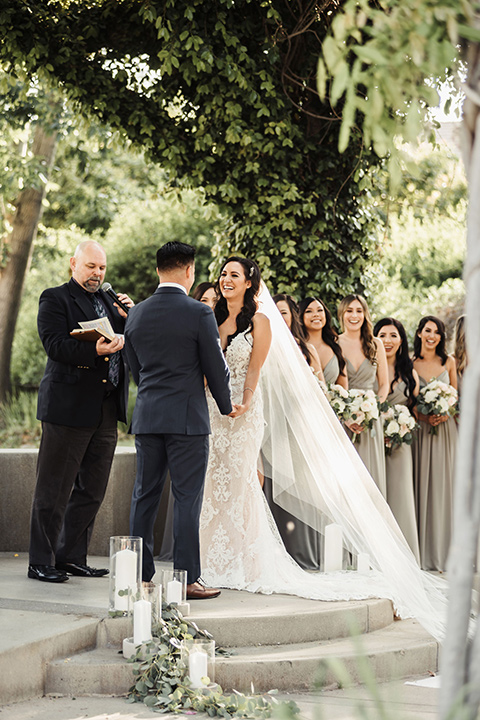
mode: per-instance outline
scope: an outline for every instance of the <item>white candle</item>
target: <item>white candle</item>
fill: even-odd
[[[190,653],[189,658],[189,675],[192,687],[200,687],[203,685],[202,678],[208,676],[208,657],[206,653],[202,651],[195,651]]]
[[[166,594],[166,600],[167,604],[174,603],[182,603],[182,583],[176,580],[173,580],[167,583]]]
[[[129,607],[129,601],[128,594],[120,596],[117,592],[128,590],[132,591],[136,589],[137,575],[136,571],[137,567],[137,555],[133,550],[125,549],[116,553],[115,560],[115,581],[114,604],[115,610],[128,611]]]
[[[140,600],[133,603],[133,618],[134,640],[135,647],[148,642],[152,639],[151,630],[151,613],[152,607],[150,602],[145,600]]]
[[[325,547],[324,570],[326,572],[330,572],[342,570],[343,564],[343,549],[342,530],[341,526],[335,523],[325,526]]]
[[[357,557],[357,571],[360,573],[368,573],[370,569],[370,559],[368,553],[359,553]]]

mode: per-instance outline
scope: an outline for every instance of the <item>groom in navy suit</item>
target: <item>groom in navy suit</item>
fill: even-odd
[[[215,318],[209,306],[187,297],[195,278],[194,247],[178,242],[168,242],[157,251],[157,268],[160,284],[153,295],[130,310],[125,329],[125,349],[129,366],[138,389],[131,430],[136,436],[137,470],[130,515],[130,533],[143,538],[143,581],[150,581],[155,573],[153,550],[153,529],[167,472],[170,471],[172,491],[175,499],[174,522],[174,568],[187,570],[187,599],[215,598],[221,591],[204,587],[200,582],[199,522],[208,456],[210,425],[204,386],[204,377],[221,413],[227,415],[232,411],[229,384],[229,371],[222,352]]]

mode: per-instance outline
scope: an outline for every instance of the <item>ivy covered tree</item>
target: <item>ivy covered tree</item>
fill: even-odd
[[[166,169],[171,186],[203,188],[207,202],[215,202],[228,222],[215,252],[217,260],[234,250],[257,258],[265,276],[276,289],[303,293],[320,292],[330,304],[351,289],[363,287],[365,270],[374,251],[374,220],[369,208],[368,168],[374,156],[364,149],[359,135],[341,157],[337,150],[340,121],[328,102],[320,102],[316,87],[316,66],[322,42],[339,5],[333,0],[320,3],[301,0],[95,0],[86,3],[67,0],[33,3],[22,0],[4,0],[0,12],[0,26],[4,41],[0,51],[0,59],[11,63],[18,74],[37,75],[60,87],[84,115],[101,119]]]

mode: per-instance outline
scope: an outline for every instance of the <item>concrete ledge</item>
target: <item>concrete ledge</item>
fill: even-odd
[[[37,449],[0,449],[0,552],[29,552],[30,521],[30,514],[36,479]],[[136,456],[134,447],[121,447],[116,449],[105,498],[97,517],[88,552],[93,555],[109,556],[109,536],[129,534],[129,520],[130,504],[136,469]],[[160,552],[166,509],[166,503],[163,497],[155,528],[155,552]]]

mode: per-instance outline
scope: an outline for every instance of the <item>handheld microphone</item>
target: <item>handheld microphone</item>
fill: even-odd
[[[106,282],[102,285],[102,290],[112,298],[128,315],[129,307],[119,299],[116,293],[113,289],[110,283]]]

